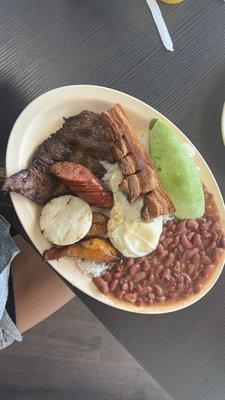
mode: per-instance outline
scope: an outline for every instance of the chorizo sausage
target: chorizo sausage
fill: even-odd
[[[52,165],[51,170],[53,174],[57,177],[82,199],[92,205],[104,208],[112,208],[113,204],[113,198],[112,194],[100,179],[95,176],[92,172],[85,167],[80,164],[74,162],[62,161],[63,162],[58,162]]]

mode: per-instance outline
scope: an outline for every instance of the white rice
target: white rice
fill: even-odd
[[[110,268],[108,264],[102,263],[98,263],[94,261],[90,261],[77,259],[76,258],[75,263],[78,266],[82,273],[86,274],[90,274],[94,276],[94,277],[99,276],[103,274]]]

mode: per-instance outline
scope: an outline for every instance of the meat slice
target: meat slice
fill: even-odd
[[[52,173],[57,177],[82,199],[90,204],[98,207],[107,208],[112,208],[113,204],[113,198],[112,194],[101,180],[97,177],[88,169],[82,165],[74,162],[62,161],[54,164],[51,168]]]
[[[21,194],[30,199],[38,204],[42,205],[46,204],[50,200],[61,195],[72,193],[66,186],[58,181],[53,175],[51,176],[38,170],[32,166],[31,168],[22,170],[19,172],[7,178],[3,186],[3,191],[10,192],[16,192]]]
[[[141,211],[141,215],[143,220],[148,221],[161,215],[171,214],[175,212],[175,208],[172,203],[170,199],[160,185],[159,184],[158,188],[144,197],[144,203],[143,207]]]
[[[62,127],[57,132],[53,134],[40,145],[33,156],[32,165],[43,164],[51,165],[58,161],[72,161],[80,163],[88,168],[99,177],[103,177],[105,170],[98,160],[107,160],[111,162],[115,162],[115,157],[113,154],[111,147],[112,143],[108,135],[102,125],[100,115],[89,111],[83,111],[79,114],[66,119]]]
[[[96,176],[102,177],[106,171],[99,161],[104,159],[114,163],[116,159],[112,150],[112,143],[101,122],[101,118],[99,114],[88,111],[84,111],[77,115],[66,119],[61,129],[53,134],[38,147],[31,162],[31,167],[16,174],[6,179],[2,190],[9,192],[18,192],[39,204],[45,204],[49,200],[60,195],[68,194],[69,190],[66,186],[61,184],[51,172],[51,167],[55,162],[62,161],[71,161],[79,163],[91,170]]]
[[[127,116],[122,108],[118,103],[114,107],[101,114],[102,122],[110,137],[113,142],[113,151],[116,158],[124,175],[124,178],[120,185],[120,189],[125,193],[129,202],[132,202],[140,196],[144,196],[145,199],[143,209],[141,214],[143,219],[148,222],[153,218],[162,215],[174,212],[175,208],[171,200],[164,191],[159,182],[154,164],[148,152],[144,147],[135,132]]]
[[[32,165],[41,170],[43,165],[45,169],[53,164],[58,161],[72,161],[80,163],[92,170],[97,176],[101,177],[105,174],[105,170],[101,164],[95,159],[87,155],[81,150],[70,144],[62,142],[57,132],[54,137],[52,136],[44,141],[39,147],[33,157],[32,161]]]

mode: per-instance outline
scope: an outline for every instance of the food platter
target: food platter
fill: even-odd
[[[36,99],[21,113],[12,130],[7,147],[6,164],[7,176],[11,175],[22,169],[27,167],[34,152],[40,143],[61,127],[63,118],[80,113],[83,110],[89,110],[100,113],[117,103],[122,105],[133,125],[136,132],[141,138],[143,143],[147,146],[149,123],[153,118],[159,119],[170,125],[181,142],[191,144],[187,137],[165,117],[148,105],[126,94],[111,89],[88,85],[76,85],[63,87],[49,91]],[[84,275],[75,265],[75,262],[67,258],[49,262],[52,267],[69,282],[85,293],[104,303],[127,311],[150,314],[172,312],[191,305],[205,295],[215,283],[223,269],[224,255],[205,284],[201,292],[173,303],[168,303],[151,306],[137,306],[132,303],[124,302],[109,296],[105,296],[99,292],[88,275]],[[38,224],[41,208],[19,194],[11,193],[12,201],[18,216],[25,230],[35,246],[41,254],[49,247],[49,243],[41,233]],[[225,228],[224,203],[219,189],[214,177],[206,163],[196,149],[194,161],[200,171],[201,179],[208,189],[214,196],[220,215],[223,228]]]

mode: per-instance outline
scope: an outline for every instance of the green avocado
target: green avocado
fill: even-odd
[[[201,217],[204,213],[205,207],[204,193],[198,170],[192,160],[186,152],[184,148],[175,135],[171,127],[170,127],[160,120],[155,119],[150,122],[149,146],[149,150],[157,169],[160,182],[162,186],[173,202],[176,208],[175,216],[179,219],[193,219]]]

